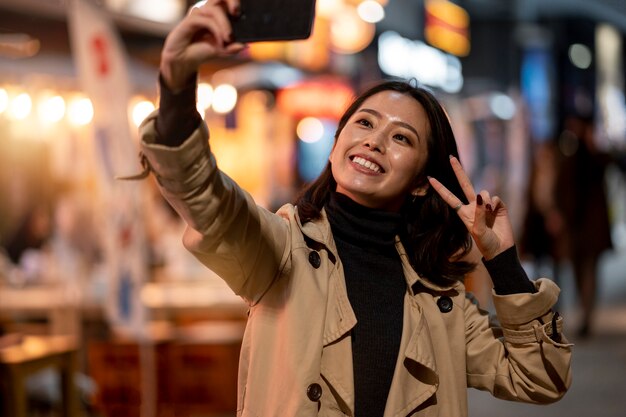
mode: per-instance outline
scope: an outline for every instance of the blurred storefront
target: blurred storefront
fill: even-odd
[[[626,12],[619,1],[572,1],[424,0],[318,0],[313,34],[307,41],[256,43],[240,56],[206,64],[199,75],[198,108],[211,127],[211,144],[221,168],[270,210],[292,200],[302,184],[316,177],[326,163],[339,117],[355,92],[384,76],[412,79],[432,89],[445,103],[458,139],[462,159],[477,187],[488,188],[508,202],[518,236],[525,226],[530,180],[539,145],[558,139],[566,113],[581,112],[595,116],[598,142],[623,167],[626,150],[625,56]],[[66,15],[67,0],[0,0],[0,196],[0,242],[7,253],[0,267],[0,328],[8,335],[23,341],[25,335],[70,335],[77,352],[77,369],[83,377],[81,408],[83,414],[138,415],[140,407],[148,415],[182,415],[233,412],[238,349],[246,317],[246,306],[212,273],[199,265],[181,246],[183,224],[156,191],[152,177],[133,185],[142,197],[147,243],[145,262],[150,273],[139,292],[139,301],[147,312],[143,337],[118,333],[105,312],[111,291],[103,245],[103,208],[99,199],[98,146],[92,130],[94,108],[77,78]],[[125,49],[132,93],[127,108],[132,140],[137,140],[136,127],[158,104],[157,78],[160,49],[168,31],[196,2],[171,0],[107,0],[94,2],[118,30]],[[618,170],[610,181],[613,222],[620,245],[626,245],[626,207]],[[472,283],[480,298],[488,299],[486,283]],[[9,257],[9,246],[20,245],[19,256]]]

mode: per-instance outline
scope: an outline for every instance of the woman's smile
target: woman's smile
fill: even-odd
[[[337,184],[337,191],[348,196],[358,203],[368,207],[392,211],[398,211],[406,199],[407,195],[416,191],[417,180],[423,170],[427,157],[427,140],[430,128],[426,114],[421,104],[411,97],[395,91],[383,91],[368,98],[363,104],[350,118],[340,133],[330,156],[332,172]]]
[[[356,170],[357,169],[367,174],[375,174],[384,173],[384,171],[378,163],[368,158],[361,156],[354,156],[350,158],[354,165]]]

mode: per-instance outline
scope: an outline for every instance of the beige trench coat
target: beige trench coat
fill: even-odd
[[[302,225],[294,206],[286,205],[275,214],[257,206],[249,195],[218,169],[208,144],[208,130],[203,123],[181,147],[171,148],[155,144],[154,114],[142,125],[142,152],[159,183],[163,194],[189,224],[183,243],[199,260],[221,276],[235,292],[249,303],[249,317],[243,341],[239,367],[238,416],[265,417],[353,416],[354,393],[350,331],[357,322],[347,296],[341,262],[326,218]],[[571,345],[563,338],[559,344],[552,340],[551,308],[557,299],[559,289],[551,280],[543,279],[536,281],[537,294],[494,295],[494,304],[501,326],[496,328],[466,293],[462,282],[442,288],[418,276],[410,266],[403,245],[397,240],[396,246],[402,261],[407,287],[404,303],[403,331],[400,350],[384,416],[467,416],[467,386],[489,391],[499,398],[528,402],[547,403],[560,399],[570,385]],[[442,297],[449,297],[453,303],[450,312],[442,312],[436,302]],[[562,326],[560,317],[556,322],[559,332]]]

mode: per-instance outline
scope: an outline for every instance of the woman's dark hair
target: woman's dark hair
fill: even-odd
[[[466,273],[474,269],[476,264],[461,260],[471,249],[471,237],[465,226],[451,207],[429,186],[425,195],[415,198],[408,195],[402,210],[406,223],[405,235],[401,237],[416,273],[436,284],[445,284],[455,280],[462,280]],[[369,97],[384,91],[393,91],[410,96],[422,105],[427,115],[430,127],[430,134],[427,140],[428,157],[424,169],[416,179],[416,184],[427,184],[427,175],[436,178],[465,203],[467,202],[449,162],[450,155],[458,157],[458,151],[455,139],[447,114],[439,102],[430,91],[403,81],[385,81],[370,88],[357,97],[347,109],[339,121],[335,136],[336,140],[350,118]],[[318,178],[307,186],[296,199],[296,206],[302,223],[321,218],[321,210],[330,199],[331,192],[336,190],[337,184],[333,176],[330,161]]]

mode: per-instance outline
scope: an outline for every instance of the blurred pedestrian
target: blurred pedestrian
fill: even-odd
[[[534,145],[527,190],[526,206],[520,242],[520,254],[532,264],[534,276],[540,276],[548,270],[555,281],[559,284],[559,277],[560,265],[565,256],[563,248],[561,234],[564,229],[562,216],[556,199],[559,153],[554,141],[545,141]]]
[[[36,202],[23,216],[14,232],[3,244],[1,256],[6,260],[0,263],[3,267],[8,283],[15,286],[21,286],[48,281],[53,278],[50,269],[51,262],[50,249],[50,240],[53,234],[52,209],[48,203]]]
[[[256,205],[251,196],[219,170],[208,143],[208,129],[194,108],[198,66],[210,59],[239,52],[244,45],[230,43],[231,33],[228,14],[237,14],[239,2],[212,0],[189,14],[169,35],[162,51],[160,111],[147,119],[142,126],[143,164],[155,174],[164,196],[188,223],[183,243],[206,265],[221,276],[235,292],[250,304],[250,311],[240,359],[238,415],[279,416],[467,416],[467,386],[487,390],[500,398],[544,404],[561,398],[570,384],[571,346],[561,333],[562,319],[551,310],[559,292],[552,280],[529,281],[519,263],[506,204],[485,190],[476,193],[459,161],[455,139],[445,111],[429,90],[399,81],[383,82],[365,91],[349,106],[339,123],[329,161],[322,174],[304,189],[294,205],[286,204],[275,214]],[[489,272],[495,288],[494,304],[503,327],[496,326],[465,292],[462,281],[480,262]]]
[[[51,211],[46,204],[34,204],[23,216],[18,227],[9,239],[4,244],[6,253],[10,261],[16,265],[19,265],[24,255],[30,250],[40,251],[49,240],[52,234],[52,216]]]
[[[556,193],[556,201],[562,214],[563,232],[563,243],[568,257],[572,265],[578,300],[582,316],[578,334],[583,338],[591,333],[596,300],[598,276],[598,263],[600,256],[612,246],[605,178],[606,169],[611,161],[610,156],[597,148],[594,136],[594,125],[592,117],[569,116],[564,121],[563,130],[559,138],[559,147],[563,155],[557,180]]]

